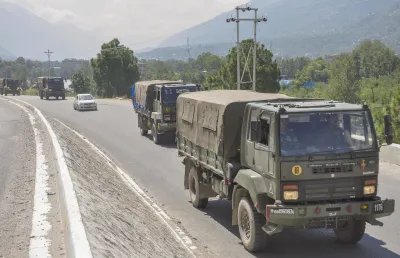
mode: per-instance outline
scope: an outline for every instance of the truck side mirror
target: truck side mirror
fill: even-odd
[[[391,145],[393,142],[392,123],[392,119],[390,115],[386,114],[384,117],[384,126],[386,142],[389,145]]]

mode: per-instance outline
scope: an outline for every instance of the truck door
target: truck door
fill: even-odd
[[[272,162],[274,141],[273,132],[274,132],[273,127],[273,119],[274,113],[264,111],[259,120],[258,132],[258,136],[254,146],[255,151],[254,155],[255,171],[256,171],[264,176],[274,176],[273,165],[273,160]]]
[[[156,87],[154,91],[155,96],[153,104],[153,112],[161,113],[161,88],[157,87]]]

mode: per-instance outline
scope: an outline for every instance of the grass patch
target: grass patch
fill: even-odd
[[[22,90],[21,95],[23,95],[38,96],[39,95],[39,91],[38,90],[33,88],[30,88],[25,91],[23,91]]]

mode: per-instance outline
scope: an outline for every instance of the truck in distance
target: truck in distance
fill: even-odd
[[[19,80],[10,78],[0,78],[0,94],[3,95],[3,93],[6,97],[8,94],[12,94],[13,96],[17,95],[20,96],[21,90],[21,84]]]
[[[201,86],[194,84],[187,84],[177,81],[170,81],[154,80],[152,81],[144,81],[136,82],[132,89],[132,100],[135,111],[138,115],[138,125],[141,135],[145,137],[150,129],[153,140],[156,144],[160,144],[161,140],[174,139],[175,139],[176,127],[176,98],[182,93],[199,91]]]
[[[39,93],[39,94],[40,99],[46,98],[47,101],[50,97],[54,97],[58,100],[60,96],[64,101],[65,99],[65,91],[64,82],[63,78],[59,77],[38,77],[37,82],[37,86]]]
[[[252,252],[263,249],[272,236],[282,231],[285,227],[300,228],[327,228],[333,230],[339,242],[354,244],[361,240],[365,231],[366,222],[372,225],[384,225],[377,218],[388,216],[394,212],[395,200],[383,199],[377,195],[379,168],[379,147],[369,106],[317,99],[298,99],[279,94],[268,94],[245,91],[218,90],[179,95],[177,102],[177,137],[178,155],[184,157],[184,188],[188,189],[193,206],[200,208],[205,208],[211,196],[232,200],[232,224],[238,226],[241,239],[245,248]],[[391,116],[385,115],[386,142],[392,144],[391,123]]]

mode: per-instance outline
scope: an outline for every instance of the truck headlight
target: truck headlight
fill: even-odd
[[[284,185],[283,188],[283,196],[284,200],[298,200],[298,195],[299,197],[298,190],[298,186],[296,185]]]
[[[376,193],[376,190],[377,180],[373,179],[371,180],[366,180],[364,181],[363,194],[366,195],[372,195]]]

